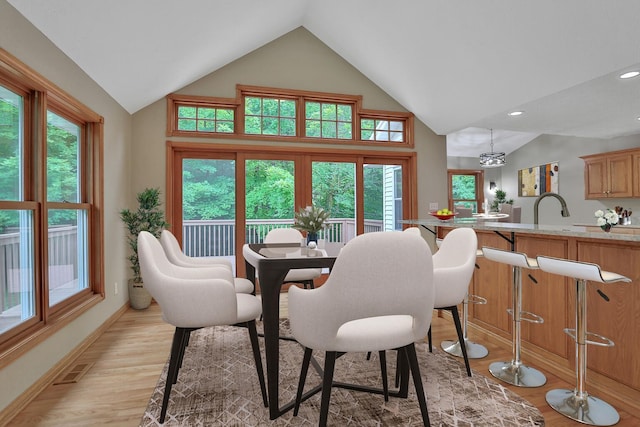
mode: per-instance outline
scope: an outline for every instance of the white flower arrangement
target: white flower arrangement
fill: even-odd
[[[614,211],[610,209],[603,210],[597,210],[595,213],[596,221],[597,225],[601,227],[603,230],[607,231],[612,227],[618,224],[619,220],[618,214]]]
[[[325,227],[330,215],[327,211],[320,207],[308,206],[305,208],[301,208],[294,216],[294,223],[293,228],[310,233],[317,233]]]

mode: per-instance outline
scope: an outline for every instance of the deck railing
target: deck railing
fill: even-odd
[[[190,220],[183,222],[183,244],[185,253],[190,256],[233,256],[235,252],[235,220]],[[291,220],[263,219],[247,220],[245,228],[246,243],[260,243],[271,229],[290,227],[294,224]],[[325,239],[329,242],[341,242],[345,243],[355,235],[355,219],[333,218],[329,220],[328,227],[320,233],[319,237]],[[383,224],[382,220],[365,220],[365,232],[382,231]]]

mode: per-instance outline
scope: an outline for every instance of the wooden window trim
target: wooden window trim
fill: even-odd
[[[359,146],[406,148],[411,149],[415,147],[414,138],[414,115],[408,112],[362,109],[363,97],[359,95],[342,94],[236,84],[236,98],[224,98],[193,95],[171,94],[167,96],[167,123],[166,135],[170,137],[203,138],[234,140],[278,141],[282,142],[324,144],[347,146]],[[297,104],[296,111],[296,136],[244,134],[244,100],[246,96],[295,100]],[[353,138],[348,139],[305,137],[305,101],[320,102],[347,105],[352,105],[352,114]],[[205,106],[212,108],[235,108],[235,114],[234,133],[199,132],[178,130],[177,121],[177,105]],[[404,122],[405,142],[379,141],[361,140],[360,123],[361,118],[368,118]]]
[[[448,208],[454,210],[454,204],[452,192],[452,175],[474,175],[476,178],[476,202],[478,207],[482,206],[482,202],[483,202],[485,198],[484,191],[484,170],[464,169],[449,169],[447,172],[448,200]]]
[[[104,189],[103,172],[104,118],[99,115],[0,47],[0,83],[28,95],[25,99],[25,128],[24,151],[26,162],[23,201],[0,201],[0,209],[19,209],[34,211],[34,270],[36,304],[35,317],[0,335],[0,370],[50,337],[86,312],[105,298],[104,285],[104,212],[103,201]],[[43,231],[46,227],[42,220],[45,215],[44,210],[52,203],[47,203],[42,182],[45,176],[44,163],[46,156],[46,109],[62,112],[65,117],[82,124],[84,141],[81,156],[83,174],[82,178],[81,204],[66,204],[65,207],[80,206],[88,210],[88,242],[89,246],[88,269],[89,288],[82,291],[55,307],[47,307],[43,281],[44,258],[43,253],[47,238]]]

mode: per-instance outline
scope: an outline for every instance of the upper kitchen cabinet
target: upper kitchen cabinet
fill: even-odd
[[[624,150],[620,151],[584,156],[580,157],[585,161],[585,199],[591,199],[614,198],[627,198],[636,196],[640,196],[640,183],[636,181],[639,174],[638,166],[640,163],[640,150]],[[634,187],[638,187],[637,188],[634,195]]]

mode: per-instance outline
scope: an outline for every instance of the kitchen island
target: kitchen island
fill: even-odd
[[[615,347],[589,346],[587,365],[589,370],[587,390],[597,395],[606,396],[610,403],[623,408],[636,416],[640,414],[640,285],[640,234],[624,233],[608,233],[590,226],[563,226],[486,222],[463,219],[440,221],[436,219],[403,220],[407,225],[419,225],[441,238],[453,228],[470,227],[476,229],[479,247],[485,246],[526,253],[530,257],[544,255],[599,264],[602,269],[622,274],[632,279],[632,283],[617,283],[605,285],[590,283],[588,287],[588,331],[606,336],[615,342]],[[575,343],[562,329],[575,327],[575,280],[535,270],[523,276],[523,309],[544,317],[544,324],[522,323],[523,359],[532,366],[540,366],[571,382],[575,382]],[[470,328],[475,334],[492,336],[509,345],[511,337],[511,320],[506,311],[511,305],[511,270],[507,265],[495,263],[478,257],[478,267],[470,287],[470,293],[487,298],[488,305],[469,305]]]

